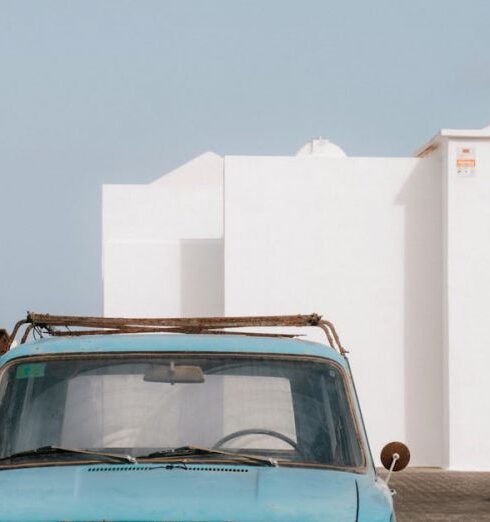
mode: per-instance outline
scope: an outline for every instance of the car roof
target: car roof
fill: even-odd
[[[241,335],[189,334],[115,334],[111,335],[91,335],[71,337],[52,337],[17,346],[12,348],[0,358],[0,364],[4,364],[8,361],[16,358],[36,355],[51,354],[99,353],[150,352],[210,352],[264,354],[304,355],[321,357],[335,361],[343,366],[347,365],[344,357],[328,345],[315,342],[290,338]]]

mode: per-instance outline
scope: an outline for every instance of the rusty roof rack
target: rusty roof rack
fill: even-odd
[[[330,346],[337,350],[343,355],[347,353],[341,344],[334,325],[317,314],[300,315],[234,317],[182,318],[120,318],[69,316],[59,316],[29,312],[26,318],[16,323],[15,327],[9,336],[3,329],[4,335],[0,337],[0,354],[9,350],[21,328],[26,325],[20,344],[25,343],[31,333],[36,333],[41,336],[45,333],[52,336],[73,336],[134,333],[192,333],[223,334],[280,337],[294,337],[298,335],[289,333],[284,334],[247,332],[233,332],[222,330],[229,328],[252,327],[318,327],[324,331]],[[79,328],[71,331],[72,327]]]

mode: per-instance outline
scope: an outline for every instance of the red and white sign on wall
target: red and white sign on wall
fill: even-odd
[[[476,160],[475,149],[472,147],[459,147],[457,151],[456,166],[457,174],[464,175],[474,175],[476,171]]]

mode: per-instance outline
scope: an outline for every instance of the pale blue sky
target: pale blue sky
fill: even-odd
[[[323,134],[342,146],[349,155],[409,155],[441,127],[478,128],[490,123],[490,0],[419,0],[297,1],[277,0],[223,1],[0,0],[0,325],[9,326],[28,309],[53,313],[101,313],[100,228],[102,183],[145,183],[208,149],[223,154],[292,154],[309,138]]]

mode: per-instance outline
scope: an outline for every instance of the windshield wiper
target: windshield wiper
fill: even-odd
[[[193,446],[184,446],[176,448],[158,451],[136,457],[139,459],[170,459],[174,458],[181,459],[187,457],[212,456],[214,455],[227,457],[228,458],[251,464],[271,466],[274,467],[278,465],[277,461],[271,458],[261,457],[241,453],[229,452],[208,448],[204,448]]]
[[[44,446],[36,449],[19,452],[0,458],[0,462],[17,459],[18,458],[24,458],[43,457],[53,455],[82,455],[89,458],[95,458],[102,460],[116,462],[135,463],[137,462],[134,457],[127,455],[120,455],[109,453],[73,448],[68,448],[53,446]]]

